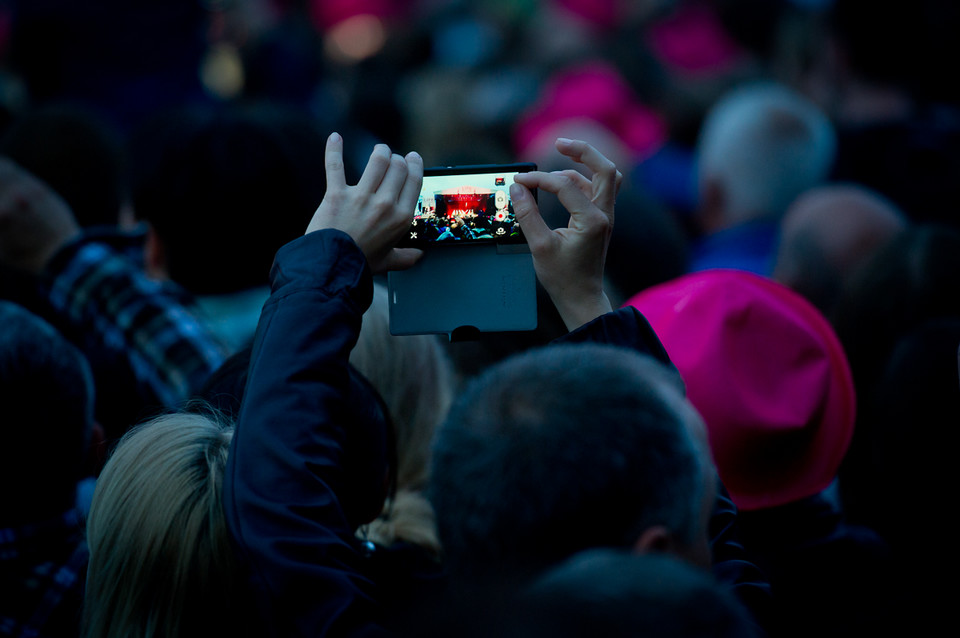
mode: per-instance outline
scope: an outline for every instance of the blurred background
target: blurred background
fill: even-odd
[[[857,0],[169,0],[70,2],[66,0],[0,0],[0,129],[44,104],[66,102],[87,107],[124,140],[160,111],[182,105],[270,101],[303,110],[325,131],[340,130],[351,147],[352,166],[362,165],[372,142],[381,141],[400,151],[417,149],[429,164],[525,161],[553,162],[550,144],[558,132],[588,138],[630,172],[643,195],[681,215],[696,205],[692,152],[705,111],[726,91],[750,80],[771,79],[796,89],[820,105],[844,133],[882,125],[869,168],[847,159],[843,143],[837,164],[838,177],[856,179],[885,193],[914,216],[938,217],[949,171],[944,157],[956,148],[958,85],[956,79],[958,8],[953,1],[925,0],[909,3]],[[883,171],[908,171],[921,177],[913,187],[883,178]],[[883,147],[893,148],[888,158],[875,153]],[[849,152],[868,155],[862,146]]]

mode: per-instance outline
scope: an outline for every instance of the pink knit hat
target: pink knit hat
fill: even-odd
[[[310,16],[315,26],[323,31],[347,19],[360,15],[371,15],[383,18],[393,18],[400,14],[403,4],[395,0],[310,0],[309,5]]]
[[[817,493],[827,487],[835,477],[854,431],[855,395],[849,366],[840,342],[824,317],[804,298],[784,286],[751,273],[728,270],[712,270],[687,275],[643,291],[626,302],[645,314],[686,383],[689,399],[703,416],[720,476],[739,509],[754,510],[785,504]]]
[[[605,62],[587,62],[558,72],[547,81],[538,100],[520,119],[514,131],[514,143],[518,157],[528,157],[535,154],[545,138],[552,149],[555,138],[564,135],[564,127],[567,123],[580,120],[595,122],[608,130],[623,142],[635,160],[643,159],[655,153],[667,140],[667,127],[664,118],[640,101],[616,69]]]

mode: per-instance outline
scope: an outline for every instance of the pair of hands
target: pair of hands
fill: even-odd
[[[537,275],[570,330],[612,309],[603,289],[603,268],[613,225],[615,199],[622,177],[613,164],[588,143],[560,138],[556,143],[559,152],[586,166],[593,174],[592,180],[571,169],[554,173],[534,172],[518,174],[510,188],[516,214],[529,243]],[[422,183],[423,161],[415,152],[403,157],[391,153],[387,146],[377,144],[357,185],[348,187],[345,180],[342,138],[334,132],[327,141],[326,154],[327,191],[306,232],[332,227],[348,233],[363,251],[374,272],[411,267],[422,254],[416,249],[394,247],[411,223]],[[0,158],[0,262],[37,275],[58,250],[80,235],[80,229],[68,205],[51,188],[9,159]],[[544,223],[530,189],[535,188],[557,195],[570,214],[568,227],[552,230]]]
[[[517,175],[510,191],[517,217],[529,244],[537,276],[556,306],[569,330],[613,310],[603,288],[603,268],[613,227],[615,198],[623,177],[613,163],[585,142],[561,138],[555,143],[558,151],[590,169],[594,175],[590,180],[574,170],[547,173],[536,171]],[[386,145],[376,145],[357,185],[348,187],[345,180],[342,138],[335,132],[327,141],[326,160],[327,193],[307,228],[307,233],[324,228],[338,229],[350,235],[364,253],[373,272],[405,268],[414,264],[422,254],[420,250],[394,247],[411,224],[422,182],[424,161],[416,152],[402,157],[392,153]],[[567,228],[550,229],[544,221],[531,192],[532,187],[555,194],[571,215]]]

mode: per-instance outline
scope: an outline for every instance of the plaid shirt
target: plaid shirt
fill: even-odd
[[[52,520],[37,524],[14,528],[0,529],[0,636],[32,637],[37,636],[79,636],[83,589],[88,556],[81,518],[77,510],[72,510]]]
[[[60,251],[48,267],[48,300],[54,311],[76,328],[92,349],[105,349],[123,353],[136,379],[138,389],[146,403],[171,408],[177,407],[197,390],[227,357],[227,351],[189,308],[190,301],[186,293],[174,284],[150,279],[124,253],[99,237],[93,236],[81,240]]]

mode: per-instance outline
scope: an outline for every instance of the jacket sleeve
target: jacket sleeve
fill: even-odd
[[[231,537],[249,573],[262,618],[272,635],[354,635],[375,633],[372,585],[361,573],[361,557],[337,496],[343,482],[344,405],[349,383],[348,356],[358,337],[362,315],[372,299],[372,283],[364,255],[346,233],[325,229],[290,242],[278,252],[271,274],[272,295],[263,309],[254,342],[247,385],[232,444],[224,487],[224,505]]]
[[[635,307],[627,306],[607,313],[554,340],[554,343],[598,343],[626,347],[653,357],[678,374],[663,345],[645,317]]]

